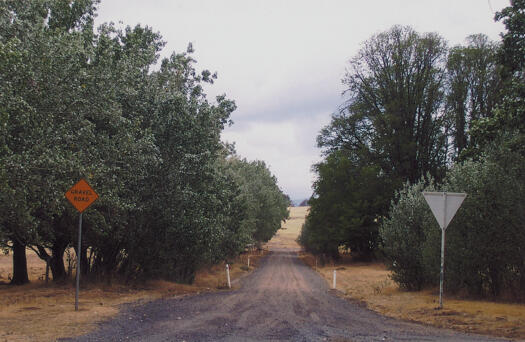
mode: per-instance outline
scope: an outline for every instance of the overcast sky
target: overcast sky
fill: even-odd
[[[161,55],[185,51],[189,42],[193,43],[198,70],[207,69],[218,72],[219,79],[206,91],[210,99],[224,93],[236,102],[238,108],[232,115],[234,125],[226,129],[222,136],[223,141],[235,142],[237,153],[250,160],[264,160],[278,180],[280,188],[293,199],[306,199],[312,194],[311,185],[315,175],[311,171],[311,165],[320,160],[320,152],[316,147],[315,140],[320,129],[330,121],[330,116],[345,100],[340,96],[344,88],[341,82],[348,60],[356,54],[362,43],[374,34],[387,30],[395,24],[409,25],[420,32],[438,32],[452,45],[461,44],[469,34],[484,33],[494,40],[499,40],[499,33],[503,31],[503,24],[493,22],[494,12],[509,5],[509,0],[314,0],[240,0],[236,1],[204,0],[103,0],[99,6],[97,24],[111,21],[132,26],[138,24],[150,26],[161,34],[167,43]]]

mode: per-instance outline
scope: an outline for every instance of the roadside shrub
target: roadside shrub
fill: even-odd
[[[384,220],[379,229],[381,243],[380,246],[388,267],[392,272],[392,279],[398,283],[402,288],[409,290],[419,290],[426,284],[435,283],[435,266],[432,261],[436,258],[436,250],[431,243],[426,241],[434,241],[440,234],[439,228],[421,193],[434,190],[433,180],[429,177],[428,181],[424,178],[412,185],[406,183],[396,196],[398,201],[392,201],[389,217]],[[439,262],[439,249],[437,249],[437,257]],[[439,263],[437,269],[439,273]]]
[[[388,266],[393,272],[392,278],[403,288],[410,290],[418,290],[426,285],[437,284],[439,277],[440,255],[440,229],[421,193],[425,191],[432,191],[436,189],[452,192],[467,192],[467,197],[446,230],[445,286],[448,291],[465,293],[477,297],[502,297],[523,300],[525,295],[525,214],[525,156],[495,143],[478,161],[469,160],[454,166],[449,172],[443,185],[437,187],[430,181],[421,180],[413,185],[406,184],[398,194],[398,200],[392,204],[388,218],[384,220],[380,227],[381,248]]]
[[[486,297],[494,297],[504,295],[517,299],[525,299],[525,215],[525,158],[521,155],[499,146],[488,150],[480,161],[468,161],[454,167],[447,177],[446,189],[460,189],[468,194],[465,201],[447,230],[446,285],[448,289],[455,291],[465,290],[472,295]]]

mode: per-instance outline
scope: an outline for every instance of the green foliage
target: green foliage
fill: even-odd
[[[329,152],[340,149],[346,149],[358,153],[358,157],[369,160],[380,166],[381,170],[400,186],[407,180],[413,182],[428,172],[435,176],[441,176],[446,160],[446,140],[442,129],[443,121],[441,110],[444,99],[442,86],[445,67],[446,45],[442,38],[435,34],[420,34],[408,27],[395,26],[388,31],[375,35],[364,43],[363,47],[351,61],[343,83],[348,87],[346,93],[350,99],[342,112],[333,115],[332,122],[322,130],[318,138],[319,146]]]
[[[379,234],[379,245],[395,281],[407,290],[418,290],[427,285],[436,284],[439,278],[440,230],[421,193],[435,189],[467,193],[468,197],[447,230],[447,242],[445,284],[449,291],[465,291],[476,296],[493,296],[506,295],[516,299],[524,298],[525,279],[523,246],[524,226],[524,136],[523,129],[524,69],[523,47],[525,1],[518,0],[495,17],[504,21],[507,28],[501,48],[482,35],[469,36],[466,46],[450,48],[445,65],[446,44],[435,34],[421,35],[408,28],[395,27],[368,40],[357,56],[352,60],[344,82],[348,87],[349,101],[341,112],[333,115],[331,124],[321,130],[317,144],[324,149],[325,160],[315,166],[318,176],[311,201],[311,210],[300,236],[301,243],[313,253],[337,256],[339,247],[344,246],[358,251],[357,243]],[[379,229],[369,224],[371,218],[379,224]],[[389,213],[382,204],[391,200]],[[453,160],[464,160],[450,168]]]
[[[343,246],[350,249],[355,256],[365,259],[372,258],[377,245],[378,226],[382,216],[386,211],[389,198],[383,195],[388,184],[380,172],[379,167],[372,165],[360,165],[353,160],[343,151],[336,151],[327,156],[324,161],[316,165],[315,169],[319,176],[318,180],[314,184],[314,196],[309,200],[310,210],[298,241],[308,250],[316,254],[324,254],[330,257],[337,257],[339,247]]]
[[[392,277],[401,287],[410,290],[420,290],[423,286],[435,283],[437,279],[436,274],[439,274],[439,227],[422,195],[422,191],[434,191],[433,179],[429,176],[427,180],[423,178],[411,186],[408,182],[397,194],[397,200],[392,202],[388,218],[383,221],[379,230],[381,245],[381,249],[388,267],[393,272]],[[438,243],[437,253],[432,243],[436,241],[436,235]]]
[[[333,256],[337,255],[339,246],[348,247],[357,255],[369,258],[377,247],[378,225],[388,210],[388,205],[396,190],[406,181],[414,182],[427,173],[439,178],[443,177],[448,155],[447,138],[443,127],[445,120],[443,113],[446,43],[436,34],[420,34],[408,27],[395,26],[388,31],[375,35],[365,42],[362,49],[350,62],[349,68],[343,82],[347,87],[348,102],[340,113],[333,114],[331,123],[322,129],[317,140],[327,158],[315,167],[319,177],[314,186],[314,195],[310,202],[312,209],[303,230],[300,242],[315,253],[327,253]]]
[[[452,48],[448,61],[449,89],[447,103],[456,152],[462,152],[463,162],[453,165],[439,189],[444,191],[465,192],[469,195],[447,229],[445,276],[445,285],[448,290],[483,297],[504,297],[522,300],[525,296],[525,255],[523,251],[525,232],[525,203],[523,199],[525,189],[524,128],[524,96],[525,0],[516,0],[496,15],[496,20],[502,20],[508,31],[502,35],[503,42],[500,48],[488,42],[484,36],[472,36],[467,47]],[[417,289],[427,284],[434,284],[438,277],[440,239],[436,223],[430,219],[430,212],[419,193],[424,190],[422,183],[416,183],[405,188],[400,194],[399,200],[393,204],[389,216],[380,229],[383,250],[394,273],[394,280],[409,289]]]
[[[496,109],[493,117],[483,119],[474,123],[471,135],[480,143],[479,153],[483,150],[484,146],[489,145],[496,139],[501,136],[506,139],[501,142],[508,146],[514,151],[520,151],[524,155],[525,137],[525,15],[525,0],[512,0],[511,5],[496,14],[495,19],[502,20],[507,30],[502,36],[503,40],[498,56],[501,67],[502,88],[502,101]]]
[[[463,291],[476,296],[506,296],[519,299],[525,298],[525,254],[522,247],[525,242],[525,202],[522,195],[525,190],[525,161],[524,156],[495,144],[477,161],[469,160],[452,167],[441,189],[452,192],[466,192],[468,196],[447,229],[446,244],[445,284],[447,289],[454,292]],[[417,290],[428,284],[436,284],[439,274],[440,230],[421,193],[435,189],[434,185],[425,186],[423,181],[411,185],[407,184],[399,194],[399,200],[393,204],[388,217],[383,223],[380,229],[383,252],[393,273],[393,279],[403,287],[412,290]]]
[[[450,50],[447,63],[447,98],[446,109],[449,122],[447,126],[451,127],[454,147],[453,156],[457,159],[463,153],[464,158],[475,151],[477,144],[468,132],[474,123],[478,120],[493,117],[494,108],[499,102],[501,84],[500,69],[497,59],[498,46],[494,43],[490,42],[486,36],[480,34],[467,37],[467,46],[456,46]],[[469,151],[464,153],[465,149]]]
[[[284,198],[264,164],[259,164],[251,179],[238,177],[236,168],[227,162],[220,135],[236,105],[223,94],[210,103],[203,90],[203,83],[212,83],[216,76],[208,71],[196,72],[191,45],[185,53],[175,53],[161,61],[159,71],[153,71],[164,43],[160,35],[149,28],[140,26],[118,29],[112,24],[104,24],[95,32],[93,24],[97,1],[88,0],[14,1],[0,1],[0,220],[0,245],[5,246],[14,239],[36,251],[41,258],[50,262],[54,280],[64,279],[66,275],[63,259],[65,249],[76,244],[77,214],[62,196],[79,178],[86,178],[100,196],[83,217],[84,235],[79,255],[83,273],[108,279],[119,272],[128,278],[162,277],[191,283],[197,267],[230,257],[240,252],[251,239],[266,241],[272,236],[287,212]],[[264,189],[252,200],[255,212],[242,200],[248,186],[253,194]],[[253,228],[246,222],[255,219]]]
[[[495,18],[496,21],[502,21],[508,31],[502,34],[503,48],[500,53],[500,59],[501,63],[505,68],[510,77],[514,72],[523,73],[523,69],[525,66],[525,0],[510,0],[511,4],[500,12],[496,13]]]
[[[260,161],[249,162],[232,155],[227,162],[237,182],[240,186],[239,202],[244,204],[244,216],[242,223],[245,232],[249,234],[249,242],[254,242],[260,244],[269,241],[281,226],[281,222],[285,220],[289,217],[289,213],[288,208],[291,204],[289,198],[281,191],[277,185],[277,179],[272,175],[264,162]]]
[[[48,257],[44,247],[49,247],[53,255],[52,270],[57,280],[65,274],[61,255],[71,236],[71,230],[64,225],[69,216],[61,197],[69,185],[68,180],[88,175],[87,165],[96,164],[97,159],[89,154],[98,148],[95,138],[98,132],[89,119],[92,104],[82,84],[86,83],[89,51],[84,34],[92,31],[90,15],[94,5],[90,2],[75,2],[70,9],[80,7],[84,8],[84,15],[67,15],[67,22],[58,13],[54,3],[36,1],[28,2],[6,1],[0,4],[1,47],[0,64],[8,66],[2,72],[1,111],[6,122],[3,139],[5,146],[1,162],[6,170],[8,184],[2,194],[8,198],[6,205],[17,209],[5,208],[12,214],[4,218],[3,226],[9,236],[30,245],[38,246],[44,258]]]
[[[502,146],[499,141],[486,151],[480,161],[468,161],[453,168],[447,178],[446,189],[460,189],[468,194],[468,196],[447,232],[447,287],[453,290],[467,289],[470,294],[482,296],[498,296],[503,294],[518,298],[525,298],[525,255],[523,248],[525,241],[525,202],[522,195],[525,190],[525,159],[522,155]]]

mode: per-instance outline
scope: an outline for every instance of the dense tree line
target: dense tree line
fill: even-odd
[[[441,190],[468,193],[468,197],[447,232],[447,269],[445,283],[450,290],[463,291],[480,296],[510,296],[514,298],[525,298],[525,255],[523,251],[525,173],[523,169],[525,152],[525,105],[523,101],[525,92],[525,0],[516,0],[496,15],[496,20],[502,20],[506,27],[501,43],[490,42],[484,34],[467,37],[466,45],[449,47],[438,34],[420,34],[407,27],[394,27],[369,39],[351,61],[343,82],[347,87],[348,101],[320,133],[317,144],[324,150],[325,159],[314,167],[318,174],[310,204],[311,210],[300,236],[301,244],[314,253],[337,257],[340,247],[349,247],[355,256],[382,256],[392,271],[394,280],[406,289],[417,289],[438,282],[440,239],[439,229],[421,194],[425,190]]]
[[[368,259],[372,256],[378,244],[378,229],[381,219],[387,214],[390,201],[395,191],[406,181],[414,181],[429,172],[438,178],[442,178],[446,168],[448,152],[447,146],[446,117],[441,110],[444,103],[444,80],[447,49],[444,40],[436,34],[419,34],[410,28],[397,26],[388,31],[374,36],[367,41],[357,55],[350,61],[348,70],[343,82],[347,87],[348,100],[340,112],[334,114],[331,123],[322,129],[318,138],[318,146],[323,149],[326,159],[314,167],[319,171],[319,178],[314,184],[314,195],[310,202],[312,209],[300,239],[306,248],[336,256],[340,245],[351,247]],[[318,236],[324,235],[323,221],[336,220],[330,226],[341,234],[330,234],[323,239],[333,239],[329,249],[314,246]],[[336,196],[340,202],[337,209],[326,199]],[[318,210],[317,206],[329,206],[333,212]],[[331,172],[336,167],[343,171],[336,173]],[[312,224],[315,220],[320,224]]]
[[[228,169],[232,174],[236,182],[240,187],[240,198],[243,208],[247,215],[242,216],[243,218],[241,226],[246,226],[245,231],[250,233],[251,240],[260,246],[261,243],[269,241],[281,226],[281,221],[289,216],[288,207],[292,204],[288,196],[282,194],[276,184],[277,180],[270,172],[263,161],[253,161],[251,162],[234,155],[226,160]]]
[[[235,109],[235,103],[223,95],[209,102],[203,89],[204,84],[213,82],[216,76],[208,71],[196,72],[191,45],[185,53],[174,53],[157,64],[164,43],[160,35],[148,27],[137,26],[119,29],[110,23],[94,29],[97,0],[52,1],[7,1],[0,2],[0,246],[13,252],[14,267],[13,282],[18,284],[28,282],[25,255],[26,247],[31,248],[50,265],[54,281],[61,281],[67,277],[63,255],[69,247],[76,246],[78,214],[64,198],[65,191],[81,178],[87,179],[100,197],[85,214],[83,244],[78,252],[82,272],[92,277],[108,279],[118,274],[130,279],[141,277],[161,277],[190,283],[198,267],[238,255],[248,243],[267,241],[287,216],[288,201],[264,163],[240,160],[220,140],[220,134]]]

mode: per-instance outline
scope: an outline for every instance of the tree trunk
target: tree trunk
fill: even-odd
[[[64,281],[67,275],[65,267],[63,258],[65,249],[65,247],[61,246],[56,246],[56,245],[51,248],[52,254],[50,260],[50,266],[53,277],[53,281],[56,282]]]
[[[87,276],[90,272],[90,268],[89,261],[87,255],[87,247],[86,247],[83,245],[81,249],[80,256],[81,273],[83,276]],[[77,250],[78,248],[74,249]]]
[[[15,237],[13,240],[13,277],[11,281],[11,285],[21,285],[29,283],[27,268],[26,250],[25,245],[21,244]]]
[[[519,268],[518,267],[518,271],[520,275],[519,283],[519,287],[517,299],[522,302],[525,301],[525,256],[521,258],[523,260]]]

